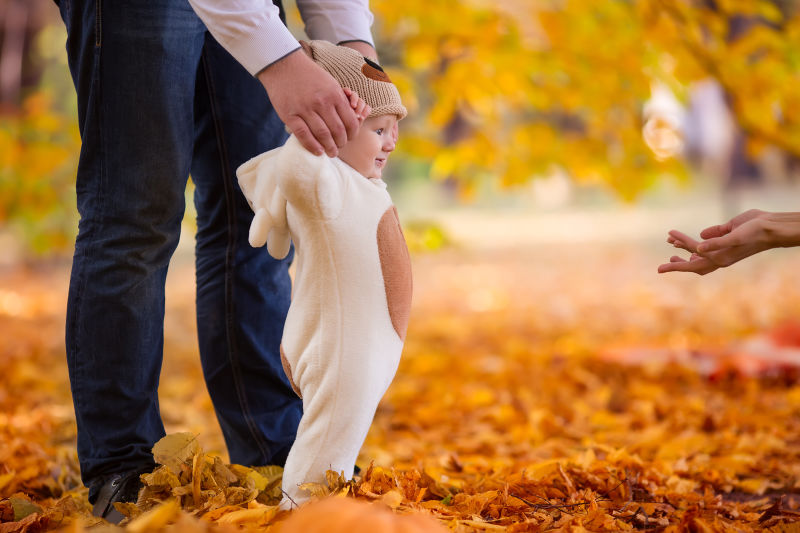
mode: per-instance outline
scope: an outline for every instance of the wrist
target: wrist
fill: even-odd
[[[256,76],[268,92],[270,87],[275,81],[280,79],[289,71],[294,69],[303,64],[304,60],[311,61],[302,50],[303,49],[299,47],[272,63],[257,73]]]
[[[363,56],[368,58],[373,61],[378,62],[377,54],[373,46],[365,41],[355,40],[351,41],[344,41],[337,44],[348,47],[353,49],[359,52]]]
[[[762,225],[768,241],[771,247],[787,247],[800,246],[800,213],[765,213],[762,216]]]

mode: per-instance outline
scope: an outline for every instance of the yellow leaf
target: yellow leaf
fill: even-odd
[[[225,514],[219,518],[218,523],[225,524],[237,524],[252,523],[255,525],[265,525],[271,521],[277,513],[278,506],[266,506],[261,508],[249,509],[244,509]]]
[[[403,496],[399,491],[393,490],[388,492],[381,497],[381,501],[385,504],[392,509],[399,507],[403,500]]]
[[[311,496],[316,497],[321,497],[329,495],[330,491],[327,486],[320,483],[309,482],[299,485],[299,489],[308,492]]]
[[[158,441],[153,447],[152,451],[155,461],[170,468],[175,474],[179,474],[181,465],[192,457],[201,450],[195,436],[191,433],[185,432],[167,435]]]
[[[170,500],[144,513],[132,521],[128,525],[126,530],[132,533],[143,533],[156,530],[164,526],[171,521],[175,519],[180,512],[180,506],[177,500]]]
[[[256,470],[253,470],[248,473],[247,478],[252,479],[255,484],[255,488],[260,491],[264,491],[267,488],[269,481],[266,477],[262,475]]]
[[[180,480],[176,474],[168,466],[162,466],[151,473],[142,475],[142,482],[147,486],[156,487],[168,487],[172,488],[179,487],[181,484]]]

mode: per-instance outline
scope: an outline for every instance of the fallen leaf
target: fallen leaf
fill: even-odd
[[[167,466],[173,473],[178,474],[181,472],[181,465],[185,462],[193,457],[199,450],[199,444],[197,441],[196,436],[187,432],[167,435],[161,439],[153,446],[152,451],[154,459],[157,463]]]

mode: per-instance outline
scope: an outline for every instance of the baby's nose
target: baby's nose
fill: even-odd
[[[393,138],[389,137],[384,143],[382,149],[386,152],[391,152],[395,149],[396,145],[396,142]]]

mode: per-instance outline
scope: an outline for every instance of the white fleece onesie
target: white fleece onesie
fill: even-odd
[[[251,225],[250,244],[262,247],[266,239],[270,254],[282,259],[289,251],[289,234],[295,246],[297,267],[291,304],[283,332],[281,351],[284,368],[296,392],[302,397],[304,412],[284,469],[282,509],[291,507],[290,499],[299,504],[309,496],[297,486],[306,482],[324,482],[326,470],[343,471],[348,480],[353,474],[355,462],[379,403],[396,372],[408,324],[412,286],[410,259],[394,206],[382,180],[367,178],[339,159],[312,155],[292,135],[285,145],[251,159],[236,170],[240,186],[256,214]]]

